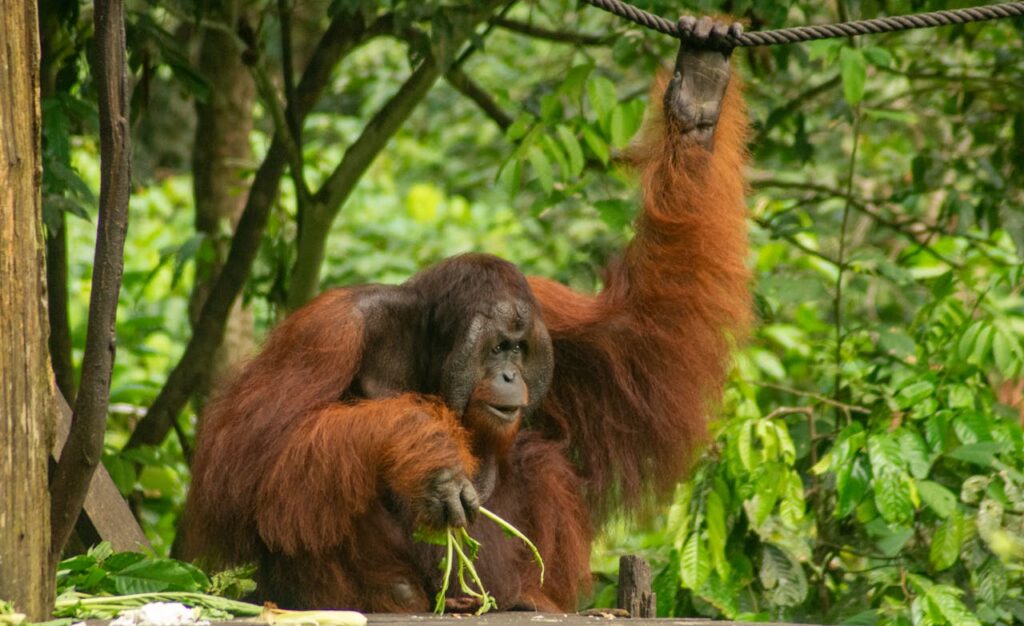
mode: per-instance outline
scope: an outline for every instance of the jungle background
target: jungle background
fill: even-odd
[[[739,352],[711,439],[689,482],[653,518],[612,523],[593,548],[594,593],[586,605],[612,605],[618,554],[639,552],[654,564],[659,615],[863,624],[1007,624],[1024,622],[1024,436],[1020,426],[1024,366],[1024,22],[1017,20],[735,51],[752,121],[749,219],[757,328]],[[142,523],[159,561],[170,554],[185,493],[197,416],[210,386],[253,350],[276,321],[326,287],[369,282],[398,283],[432,262],[469,250],[490,252],[585,291],[600,287],[600,267],[629,240],[637,189],[614,160],[642,122],[652,75],[675,58],[675,41],[566,0],[496,2],[323,0],[129,1],[126,6],[133,157],[132,190],[103,463]],[[96,92],[89,66],[92,4],[71,0],[39,0],[42,43],[43,197],[52,360],[59,389],[73,400],[85,342],[100,176]],[[726,1],[641,0],[635,4],[662,16],[729,13],[757,30],[966,6],[945,0]],[[101,584],[65,570],[63,587]],[[215,329],[217,311],[229,311],[222,343]],[[156,578],[165,589],[192,583]],[[251,259],[229,256],[233,243]]]

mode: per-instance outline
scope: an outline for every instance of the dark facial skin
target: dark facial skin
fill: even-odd
[[[476,358],[476,367],[466,368],[464,372],[448,371],[459,390],[464,389],[469,374],[475,378],[463,412],[463,420],[473,433],[478,454],[485,455],[491,453],[502,455],[517,431],[522,419],[539,403],[550,383],[552,358],[550,341],[545,328],[528,303],[509,299],[496,302],[490,312],[474,319],[467,334],[467,345]]]

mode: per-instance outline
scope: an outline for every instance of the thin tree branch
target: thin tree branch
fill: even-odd
[[[451,68],[445,75],[448,82],[458,91],[475,103],[503,132],[513,123],[513,118],[503,110],[485,89],[473,80],[460,68]]]
[[[226,260],[203,307],[185,352],[173,370],[144,418],[140,421],[125,448],[159,444],[173,426],[173,421],[207,372],[212,358],[223,338],[227,318],[250,273],[272,205],[277,195],[279,182],[287,164],[287,151],[280,133],[276,133],[269,149],[255,176]],[[334,19],[320,40],[304,72],[296,92],[296,108],[298,121],[304,119],[328,83],[333,70],[341,60],[362,43],[393,28],[393,18],[387,14],[368,26],[360,19],[345,15]]]
[[[808,246],[792,235],[783,233],[777,231],[767,219],[754,216],[750,219],[773,235],[773,237],[785,240],[798,249],[807,254],[818,258],[834,266],[839,267],[841,262],[823,253]]]
[[[749,380],[745,380],[742,382],[762,387],[773,389],[791,394],[810,398],[818,402],[842,409],[849,413],[855,413],[870,414],[870,410],[865,407],[844,403],[815,392],[795,388],[765,381]]]
[[[70,433],[54,472],[51,484],[51,539],[50,562],[55,565],[80,513],[90,482],[102,455],[111,375],[115,350],[115,322],[123,269],[123,252],[127,226],[129,197],[131,188],[131,150],[127,90],[124,18],[122,0],[96,0],[94,14],[96,51],[92,68],[98,90],[101,151],[101,190],[87,332],[80,389],[75,404]]]
[[[756,146],[760,145],[772,129],[796,111],[808,101],[840,84],[841,80],[839,74],[805,90],[779,108],[772,111],[762,127],[758,131],[750,145]]]
[[[499,17],[492,20],[493,24],[509,31],[535,38],[560,43],[566,43],[578,46],[599,46],[606,45],[613,41],[616,35],[602,35],[555,30],[515,20]]]
[[[302,229],[303,219],[311,200],[311,194],[305,178],[305,165],[302,154],[302,125],[298,119],[296,111],[296,98],[294,75],[294,59],[291,35],[291,25],[292,9],[291,0],[278,0],[277,5],[280,22],[281,39],[282,75],[284,89],[285,105],[283,116],[287,123],[288,135],[294,148],[289,148],[292,154],[290,170],[297,197],[297,228]],[[276,95],[271,82],[267,81],[266,98],[272,100],[274,107],[279,108]],[[276,125],[282,112],[274,112]],[[281,130],[279,125],[276,130]]]
[[[752,186],[756,188],[773,188],[806,190],[841,199],[852,209],[869,217],[874,221],[900,235],[929,255],[955,269],[962,269],[962,264],[942,254],[918,237],[922,234],[932,232],[944,234],[944,230],[937,226],[931,225],[914,218],[898,220],[888,218],[871,207],[875,204],[885,204],[887,200],[870,200],[858,198],[849,192],[818,183],[784,181],[772,179],[753,180]],[[916,225],[918,230],[911,230]]]
[[[268,74],[262,56],[249,66],[262,101],[270,112],[275,132],[275,138],[280,138],[285,148],[292,176],[301,205],[305,207],[311,194],[304,177],[304,164],[301,151],[301,143],[297,142],[295,126],[288,118],[288,114],[282,106],[277,92]]]
[[[439,60],[426,57],[399,90],[372,118],[315,195],[307,220],[309,224],[299,233],[296,258],[289,287],[288,308],[294,310],[309,300],[317,289],[330,227],[345,202],[366,170],[386,144],[432,87],[443,71]],[[475,12],[476,19],[468,20],[465,30],[457,35],[456,45],[469,37],[478,22],[488,17],[500,2],[490,0]],[[472,44],[451,67],[458,68],[473,49]]]

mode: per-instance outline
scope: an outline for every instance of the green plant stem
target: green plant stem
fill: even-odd
[[[481,599],[481,606],[476,615],[480,615],[493,608],[497,608],[497,604],[486,590],[472,561],[463,550],[461,545],[461,541],[454,541],[452,544],[459,558],[459,577],[461,589],[472,596]],[[480,592],[476,592],[465,582],[464,575],[464,571],[468,571],[473,583],[476,584]],[[469,537],[464,528],[459,528],[460,535],[458,539],[463,539]]]
[[[545,565],[538,549],[534,543],[520,531],[508,522],[496,514],[482,506],[478,509],[480,513],[500,526],[506,533],[519,539],[527,545],[540,569],[540,585],[543,586],[545,573]]]
[[[450,580],[452,564],[454,537],[450,527],[446,534],[446,555],[441,564],[441,568],[444,572],[441,588],[435,599],[435,605],[434,612],[440,615],[444,615],[446,594],[450,584]]]

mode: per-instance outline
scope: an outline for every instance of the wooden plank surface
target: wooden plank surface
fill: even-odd
[[[552,625],[571,626],[614,626],[615,621],[621,626],[799,626],[795,624],[780,623],[716,621],[705,618],[610,618],[587,616],[572,614],[517,612],[495,612],[480,616],[451,614],[442,616],[431,614],[367,614],[368,626],[378,625],[383,626],[548,626]],[[247,626],[264,623],[253,618],[253,620],[234,620],[222,622],[212,622],[216,626]],[[108,626],[110,621],[100,620],[88,620],[86,626]]]

